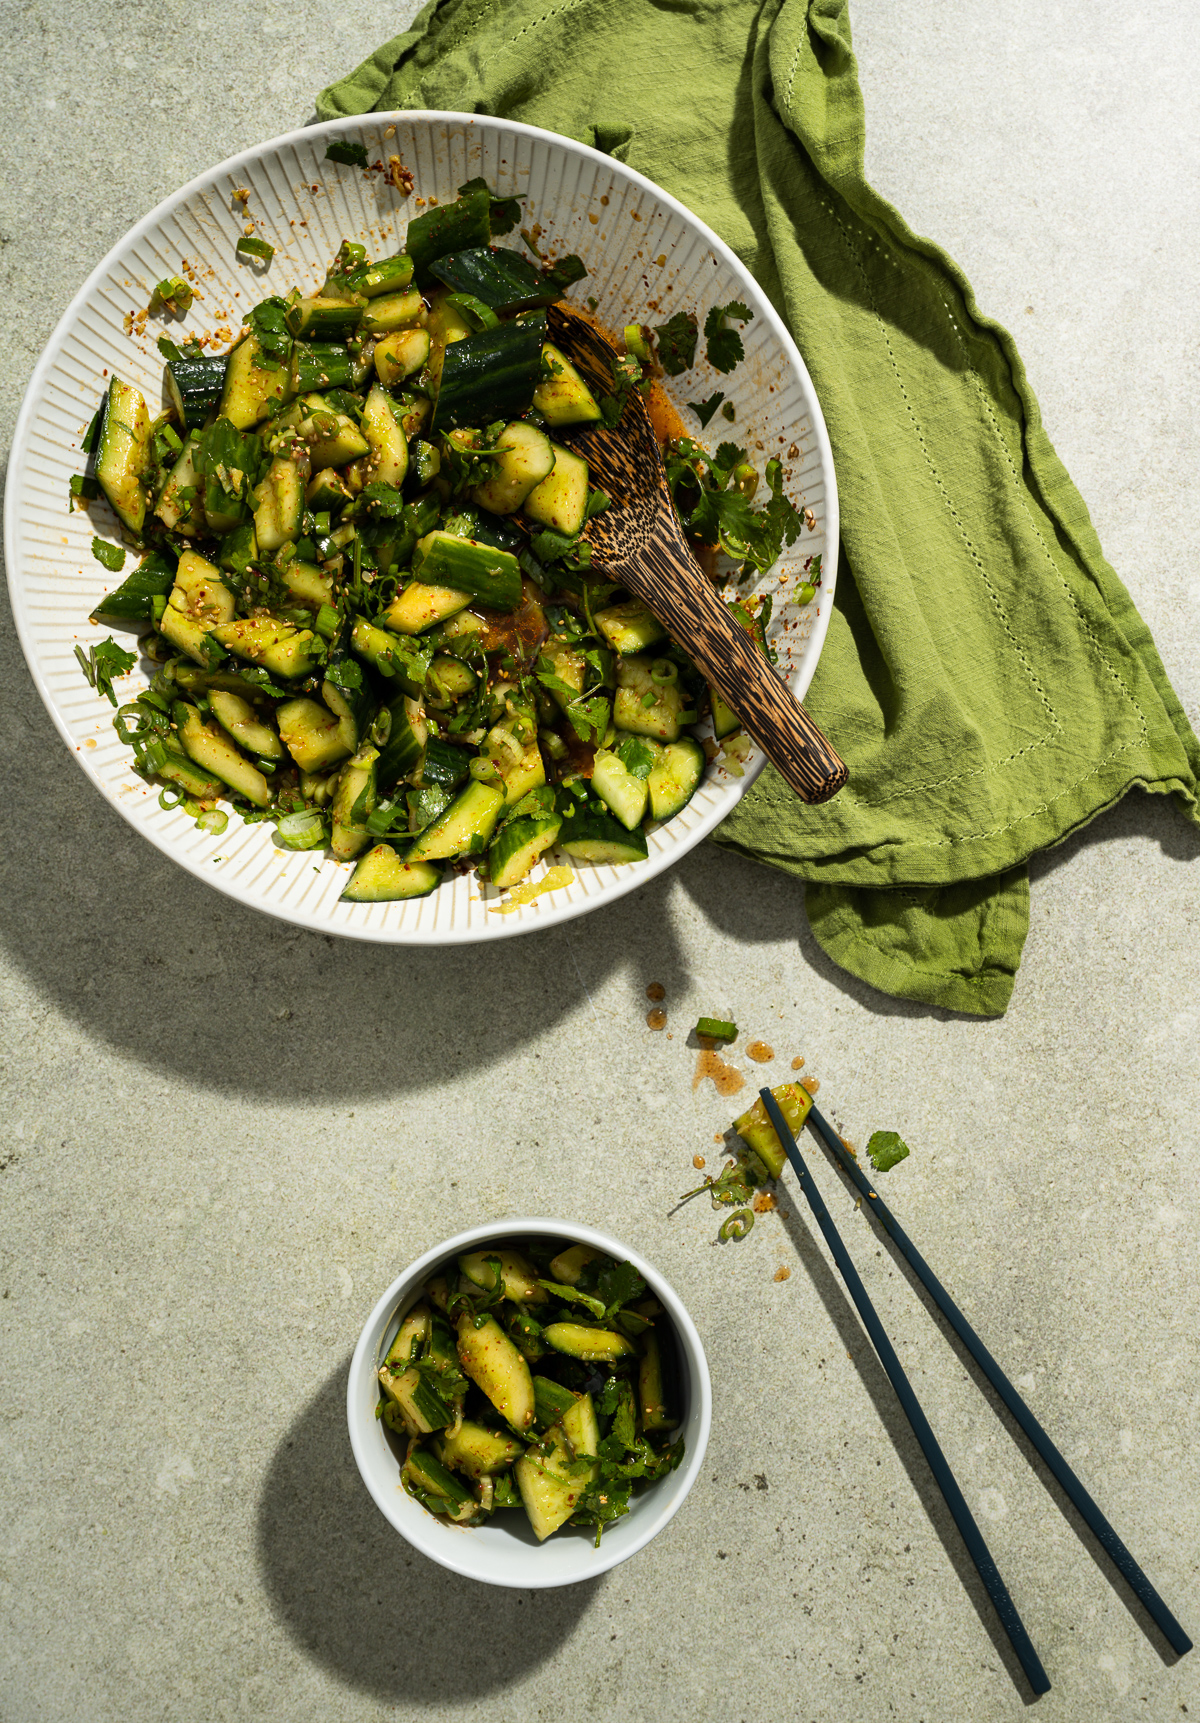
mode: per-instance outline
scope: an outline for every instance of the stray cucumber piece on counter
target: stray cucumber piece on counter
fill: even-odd
[[[776,1179],[781,1176],[785,1162],[785,1153],[761,1099],[756,1099],[751,1108],[734,1121],[734,1128],[749,1148],[757,1155],[772,1178]],[[798,1138],[812,1105],[812,1096],[799,1084],[786,1083],[773,1087],[771,1091],[783,1114],[789,1129]]]
[[[875,1131],[867,1143],[867,1153],[876,1171],[886,1171],[908,1156],[910,1150],[897,1133],[893,1131]]]
[[[706,1017],[700,1017],[696,1026],[697,1035],[728,1043],[731,1043],[737,1039],[738,1031],[736,1024],[730,1021]]]

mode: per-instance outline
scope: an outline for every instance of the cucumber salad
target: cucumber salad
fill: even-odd
[[[84,441],[91,469],[72,482],[73,498],[107,497],[141,560],[96,607],[92,620],[137,627],[156,672],[148,690],[118,710],[114,725],[165,807],[181,805],[209,832],[225,830],[228,803],[246,820],[273,820],[281,845],[358,863],[341,896],[355,903],[422,897],[437,888],[446,866],[475,868],[499,889],[516,885],[550,847],[590,863],[628,863],[647,857],[646,825],[677,815],[700,784],[708,761],[694,728],[710,715],[716,740],[733,737],[739,724],[645,607],[593,568],[584,526],[610,499],[590,485],[587,461],[569,446],[573,427],[619,425],[631,391],[693,363],[698,322],[679,313],[656,332],[631,324],[610,393],[596,395],[548,335],[546,307],[587,274],[581,261],[493,244],[520,214],[479,180],[411,221],[401,253],[372,261],[362,245],[344,241],[319,292],[262,299],[226,355],[160,338],[167,409],[156,417],[138,389],[115,376]],[[685,436],[666,445],[668,474],[679,515],[697,540],[737,557],[746,572],[768,568],[801,529],[776,461],[766,462],[766,503],[752,506],[760,477],[741,448],[723,442],[715,455]],[[116,704],[111,681],[136,661],[111,639],[78,656],[90,681]],[[728,371],[743,350],[730,320],[752,316],[744,305],[708,314],[709,358]],[[749,600],[732,607],[765,652],[769,607]],[[187,310],[188,284],[172,277],[155,291],[161,308]],[[113,573],[123,568],[124,549],[95,539],[93,551]]]
[[[377,1413],[403,1443],[402,1485],[426,1510],[460,1524],[479,1525],[501,1508],[523,1508],[540,1542],[565,1524],[594,1527],[597,1545],[605,1525],[629,1512],[630,1496],[675,1469],[683,1458],[684,1442],[671,1436],[677,1422],[671,1402],[673,1344],[661,1306],[631,1263],[616,1262],[585,1245],[558,1246],[543,1239],[502,1243],[460,1256],[451,1272],[430,1279],[403,1318],[378,1373],[382,1392]]]

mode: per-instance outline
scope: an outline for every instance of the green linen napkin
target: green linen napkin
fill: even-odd
[[[1011,336],[979,312],[968,281],[939,247],[918,237],[864,181],[864,112],[851,45],[847,0],[434,0],[405,31],[318,100],[321,119],[399,108],[459,109],[519,119],[587,142],[646,174],[697,213],[735,249],[788,321],[814,380],[831,436],[843,523],[836,603],[808,705],[851,769],[849,787],[822,808],[802,806],[770,767],[719,831],[715,840],[803,878],[812,931],[836,963],[889,994],[985,1016],[1006,1010],[1028,926],[1028,856],[1082,826],[1136,785],[1171,794],[1196,819],[1200,751],[1146,627],[1102,552],[1085,506],[1051,447]]]

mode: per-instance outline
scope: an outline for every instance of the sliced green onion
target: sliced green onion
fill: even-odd
[[[259,238],[250,236],[243,236],[238,239],[235,250],[238,254],[251,256],[268,262],[273,258],[275,248],[265,241]]]
[[[165,305],[169,305],[179,312],[186,312],[191,306],[194,300],[194,292],[188,283],[179,276],[173,276],[164,279],[157,284],[155,292],[159,300]]]
[[[651,680],[662,687],[671,684],[678,680],[678,667],[673,661],[666,659],[657,659],[652,665],[650,671]]]
[[[718,1232],[719,1239],[723,1242],[743,1239],[754,1226],[754,1214],[749,1208],[743,1208],[738,1210],[724,1221]]]
[[[642,709],[649,709],[655,705],[657,701],[657,696],[651,691],[643,695],[640,702]]]
[[[700,1017],[696,1026],[697,1035],[729,1043],[737,1039],[738,1031],[735,1022],[706,1017]]]
[[[185,800],[185,793],[176,786],[166,786],[160,792],[158,799],[159,806],[165,811],[172,811],[180,806]]]
[[[496,313],[479,298],[468,293],[453,293],[446,296],[444,303],[457,308],[477,332],[487,328],[495,328],[500,326],[500,320]]]
[[[816,597],[816,586],[810,582],[804,582],[796,593],[796,602],[801,605],[808,605]]]
[[[333,607],[326,603],[322,603],[317,613],[314,625],[315,631],[327,640],[332,641],[338,632],[341,620],[339,612]]]
[[[173,427],[169,424],[163,424],[161,434],[174,453],[178,454],[182,452],[183,444]]]
[[[641,363],[650,363],[652,359],[652,354],[641,325],[637,324],[624,325],[623,335],[627,352],[632,353]]]
[[[224,810],[218,809],[201,810],[196,819],[196,827],[212,835],[218,836],[224,833],[228,825],[228,815]]]
[[[310,850],[323,847],[328,840],[328,828],[324,816],[314,810],[306,809],[299,812],[283,816],[277,823],[277,835],[282,847],[294,850]]]

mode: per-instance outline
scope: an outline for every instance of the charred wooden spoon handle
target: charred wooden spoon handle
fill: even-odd
[[[622,566],[622,580],[656,615],[674,639],[683,642],[696,665],[762,747],[797,795],[810,804],[832,798],[847,782],[848,769],[784,681],[776,673],[706,579],[691,564],[685,569],[675,547],[661,539],[648,542],[637,561]]]

